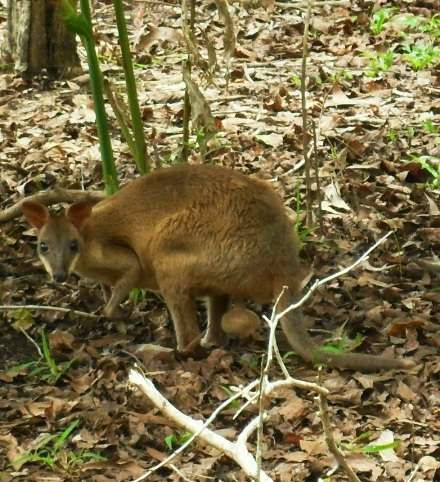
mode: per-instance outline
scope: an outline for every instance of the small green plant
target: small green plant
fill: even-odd
[[[436,47],[435,48],[431,42],[420,41],[412,44],[408,43],[403,45],[403,51],[405,52],[403,56],[404,60],[409,64],[410,68],[416,71],[425,69],[437,63],[440,59],[440,49]]]
[[[129,296],[130,301],[137,305],[139,302],[144,301],[149,297],[149,293],[147,290],[139,288],[135,288],[130,291]]]
[[[396,141],[398,137],[398,133],[397,130],[393,129],[389,129],[386,133],[386,135],[385,135],[388,141],[393,142],[395,142]]]
[[[342,69],[332,74],[330,78],[332,83],[336,84],[339,83],[344,80],[352,80],[353,76],[351,72],[346,69]]]
[[[364,338],[361,334],[357,334],[354,339],[350,339],[348,336],[344,335],[337,339],[324,343],[320,349],[321,351],[332,354],[342,354],[353,350],[362,344]]]
[[[403,16],[400,20],[401,24],[408,27],[413,31],[421,32],[422,33],[426,33],[435,39],[440,37],[440,16],[438,13],[430,18],[427,18],[410,14]]]
[[[172,451],[176,446],[180,446],[187,442],[191,437],[193,433],[187,431],[183,432],[177,431],[178,432],[173,432],[173,433],[164,438],[164,441],[165,445],[169,451]]]
[[[241,407],[240,406],[241,404],[239,399],[234,399],[229,403],[228,408],[232,408],[232,409],[236,410]],[[228,386],[224,385],[220,385],[220,388],[229,396],[227,397],[231,397],[236,394],[235,393],[235,392],[231,390]]]
[[[440,159],[433,156],[427,156],[429,155],[421,156],[413,155],[410,157],[411,161],[420,163],[421,167],[425,170],[431,175],[433,179],[430,185],[436,189],[440,188]]]
[[[432,122],[432,120],[428,120],[423,123],[423,128],[427,134],[439,134],[439,125]]]
[[[289,352],[285,352],[282,356],[283,361],[286,361],[290,358],[297,356],[296,352],[292,351],[287,351]]]
[[[356,453],[362,453],[366,454],[377,453],[386,450],[393,449],[399,446],[400,442],[396,440],[392,442],[381,444],[368,443],[372,435],[372,432],[363,432],[350,443],[344,443],[343,448],[348,451]]]
[[[207,140],[207,134],[204,128],[197,128],[194,133],[196,138],[195,139],[196,145],[198,145],[201,151],[203,146],[206,146]]]
[[[440,14],[437,14],[432,17],[422,24],[421,29],[422,31],[428,33],[432,38],[436,39],[440,38]]]
[[[405,129],[404,133],[408,140],[413,140],[416,135],[416,130],[413,126],[409,126]]]
[[[394,53],[392,49],[388,49],[388,50],[384,52],[368,53],[366,55],[369,59],[369,63],[367,73],[368,77],[376,77],[379,72],[386,72],[392,66],[394,59]]]
[[[33,324],[34,320],[31,311],[25,308],[20,308],[15,310],[11,310],[8,314],[9,318],[14,321],[12,325],[16,330],[20,329],[25,330],[29,329]]]
[[[380,34],[383,30],[385,25],[390,19],[393,15],[395,11],[395,8],[389,7],[387,8],[383,8],[378,10],[374,13],[370,22],[370,29],[373,34],[376,35]]]
[[[60,434],[49,434],[42,437],[35,443],[35,447],[31,450],[13,460],[10,464],[17,470],[27,463],[35,463],[49,467],[53,469],[58,465],[65,469],[68,469],[86,462],[95,461],[105,461],[106,458],[95,452],[84,450],[77,452],[66,450],[65,446],[68,439],[79,424],[79,420],[75,420],[68,425]]]
[[[27,372],[27,376],[32,379],[38,379],[50,384],[56,384],[59,379],[68,371],[75,360],[74,359],[64,362],[57,363],[51,353],[48,339],[43,329],[41,335],[41,344],[42,358],[15,366],[8,370],[8,375],[15,376],[23,371]]]
[[[406,14],[408,15],[401,16],[399,19],[398,25],[402,25],[403,26],[408,27],[412,30],[417,30],[419,29],[422,22],[423,22],[423,18],[412,14]]]
[[[295,74],[296,75],[292,75],[289,80],[291,84],[298,88],[301,86],[301,78],[300,76]]]
[[[330,146],[330,151],[329,155],[330,157],[333,161],[337,161],[339,158],[339,153],[337,147],[333,145]]]
[[[299,185],[297,185],[296,190],[296,208],[295,206],[296,217],[294,227],[294,229],[300,241],[300,246],[304,245],[313,233],[314,229],[306,226],[301,220],[301,214],[303,211],[301,205],[301,199]]]

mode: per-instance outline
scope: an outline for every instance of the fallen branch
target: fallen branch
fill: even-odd
[[[195,421],[198,424],[197,429],[190,438],[166,459],[150,469],[148,472],[133,482],[138,482],[145,479],[154,472],[165,465],[168,465],[175,457],[181,453],[192,443],[195,438],[200,436],[203,440],[202,432],[214,421],[218,414],[235,400],[243,396],[249,398],[244,407],[240,408],[234,416],[234,420],[242,410],[251,403],[255,403],[259,396],[258,392],[253,394],[249,393],[259,384],[259,380],[254,380],[245,387],[240,389],[220,405],[214,411],[203,424],[199,420]],[[289,377],[289,379],[272,382],[268,382],[265,387],[264,397],[268,396],[277,389],[293,386],[314,391],[324,396],[329,394],[328,390],[314,383],[297,380]],[[156,392],[157,391],[151,381],[147,379],[140,373],[134,370],[130,371],[129,381],[134,384],[140,386],[141,389],[154,404],[162,411],[163,403],[156,405],[155,401],[150,398],[149,390],[152,386]],[[245,427],[238,437],[237,442],[249,439],[250,434],[258,427],[259,415]],[[166,404],[173,405],[159,393],[161,400],[165,400]],[[171,416],[171,419],[179,425],[181,419],[177,419]],[[139,380],[146,380],[146,383],[138,384]],[[224,439],[229,443],[233,442]],[[169,416],[171,414],[165,413]],[[193,430],[186,428],[190,431]],[[209,443],[205,438],[204,440]]]
[[[319,395],[319,403],[321,420],[324,432],[327,445],[330,451],[334,456],[338,464],[343,470],[351,482],[360,482],[360,480],[351,468],[345,459],[344,456],[337,446],[337,445],[334,439],[331,427],[329,415],[329,410],[326,396]]]
[[[56,189],[35,194],[24,198],[15,203],[14,205],[0,212],[0,223],[5,222],[17,217],[21,214],[21,206],[26,201],[32,201],[39,202],[45,205],[49,206],[53,204],[65,202],[70,203],[81,201],[99,202],[101,200],[105,198],[105,193],[100,191],[71,190],[60,188],[54,188]]]
[[[50,311],[54,311],[66,313],[88,318],[96,319],[101,318],[101,316],[81,311],[71,309],[67,308],[50,306],[40,305],[0,305],[0,311],[11,310],[18,310],[25,309],[29,310]]]
[[[235,442],[230,441],[206,427],[206,423],[192,418],[186,415],[175,407],[157,390],[152,381],[143,376],[139,371],[131,370],[129,376],[129,381],[140,388],[143,393],[148,397],[153,404],[172,420],[187,430],[194,434],[192,440],[197,433],[200,439],[219,450],[237,463],[249,477],[257,477],[257,465],[255,459],[249,452],[246,445],[248,439],[258,426],[258,417],[250,422],[242,431]],[[260,482],[274,482],[265,472],[260,471]],[[147,478],[157,468],[153,468],[145,474],[133,482],[139,482]],[[161,466],[169,462],[167,459],[161,463]]]

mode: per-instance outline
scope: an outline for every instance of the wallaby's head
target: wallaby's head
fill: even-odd
[[[36,229],[38,234],[37,238],[38,244],[37,250],[38,255],[53,281],[63,282],[67,279],[70,273],[73,269],[83,247],[83,239],[81,233],[81,229],[84,223],[90,215],[92,210],[92,204],[88,202],[79,202],[72,205],[65,211],[59,214],[50,213],[48,208],[39,202],[31,201],[27,201],[22,204],[21,209],[28,223]]]

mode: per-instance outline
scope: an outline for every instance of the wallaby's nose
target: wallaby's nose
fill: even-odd
[[[67,274],[64,272],[54,273],[54,280],[59,283],[61,283],[67,280]]]

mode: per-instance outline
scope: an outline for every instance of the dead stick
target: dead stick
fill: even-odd
[[[323,428],[327,445],[330,451],[334,456],[338,463],[338,464],[343,470],[351,482],[361,482],[360,480],[346,461],[344,456],[337,446],[333,436],[332,430],[329,417],[329,410],[328,406],[327,399],[324,395],[320,394],[319,397],[319,402],[320,414]]]
[[[50,306],[38,305],[0,305],[0,311],[9,310],[19,310],[23,309],[28,310],[51,311],[56,311],[65,313],[72,314],[83,317],[95,319],[101,318],[101,316],[81,311],[71,309],[67,308]]]
[[[105,198],[105,193],[98,191],[91,192],[80,190],[69,190],[60,188],[56,188],[53,190],[35,194],[24,198],[20,200],[12,206],[0,212],[0,223],[5,222],[17,217],[21,214],[21,206],[26,201],[36,201],[48,206],[54,204],[64,202],[70,203],[80,201],[85,201],[98,202]]]
[[[308,36],[312,5],[312,0],[309,0],[304,22],[303,44],[301,77],[301,90],[302,112],[303,144],[303,155],[305,163],[306,192],[307,190],[306,199],[306,224],[308,228],[311,228],[313,223],[312,216],[312,191],[311,187],[310,164],[308,152],[308,147],[307,118],[306,89],[306,71],[308,51]]]

